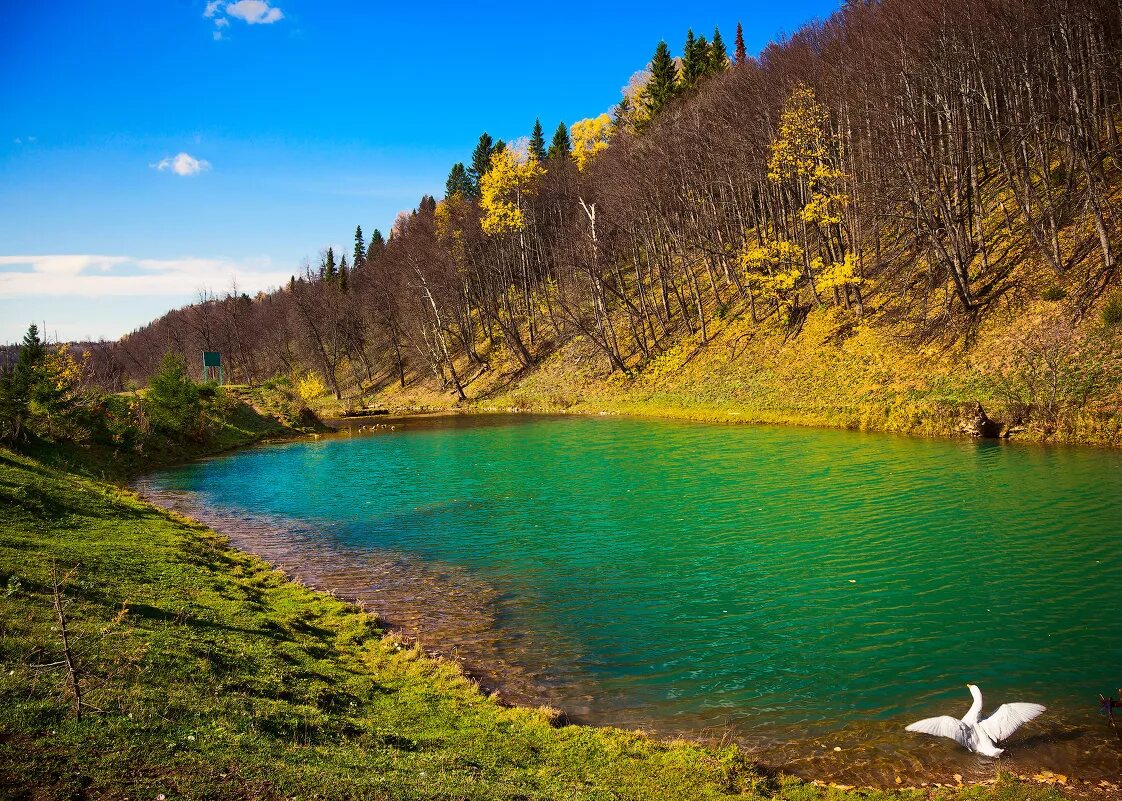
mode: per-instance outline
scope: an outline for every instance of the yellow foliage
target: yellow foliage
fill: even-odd
[[[856,260],[853,254],[846,254],[842,263],[833,263],[823,266],[817,263],[816,268],[818,275],[818,289],[824,291],[847,286],[854,286],[859,284],[863,281],[856,274]]]
[[[803,249],[795,243],[787,240],[773,240],[762,245],[746,244],[738,256],[738,263],[745,272],[750,283],[762,289],[781,293],[795,288],[802,273]]]
[[[826,178],[831,171],[828,166],[830,153],[828,135],[829,114],[825,106],[818,102],[812,89],[801,82],[791,92],[780,115],[778,135],[773,143],[769,166],[769,179],[778,182],[784,180],[814,178],[820,180]]]
[[[297,396],[305,406],[326,394],[328,389],[321,377],[313,371],[309,371],[302,376],[297,376],[294,382],[294,389]]]
[[[535,158],[517,153],[511,148],[505,148],[492,156],[490,171],[480,179],[480,203],[484,214],[482,225],[484,232],[491,235],[524,230],[525,226],[525,216],[523,208],[523,196],[533,194],[537,179],[544,174],[544,170]]]
[[[572,156],[579,171],[585,170],[593,158],[608,147],[608,143],[614,132],[614,127],[609,116],[605,113],[593,118],[584,119],[574,124],[571,129]]]

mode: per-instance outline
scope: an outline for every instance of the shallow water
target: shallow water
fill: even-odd
[[[965,681],[981,684],[989,710],[1010,699],[1044,702],[1049,713],[1017,734],[999,767],[1029,774],[1046,769],[1096,781],[1122,776],[1122,743],[1097,713],[1097,694],[1122,686],[1122,452],[982,442],[936,441],[832,431],[610,419],[488,416],[398,420],[388,429],[252,449],[155,474],[139,482],[142,491],[213,523],[236,542],[311,582],[363,600],[434,650],[454,654],[512,701],[554,704],[579,721],[641,727],[657,733],[742,741],[764,761],[808,775],[865,783],[937,781],[992,776],[996,763],[959,751],[953,743],[902,732],[905,723],[939,713],[963,714],[970,704]]]

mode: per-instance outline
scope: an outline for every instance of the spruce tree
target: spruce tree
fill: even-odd
[[[385,241],[382,234],[379,229],[375,228],[370,240],[367,252],[367,263],[372,262],[375,258],[381,254],[385,247]]]
[[[738,20],[735,41],[735,64],[739,66],[745,63],[747,59],[747,54],[743,34],[743,29],[741,24]]]
[[[324,280],[328,282],[334,282],[337,276],[336,266],[333,248],[329,246],[326,253],[324,263],[321,269]]]
[[[718,28],[715,28],[712,41],[709,47],[709,62],[706,74],[711,75],[718,74],[726,69],[728,64],[728,57],[727,50]]]
[[[483,132],[473,152],[471,169],[469,173],[471,184],[471,197],[478,197],[480,179],[490,171],[490,159],[497,147],[489,133]]]
[[[345,253],[340,259],[339,272],[339,285],[342,291],[344,292],[348,291],[350,282],[350,270],[348,266]]]
[[[456,163],[452,168],[446,182],[446,197],[450,197],[457,194],[463,197],[468,198],[472,196],[473,186],[467,171],[463,163]]]
[[[546,160],[546,153],[543,129],[539,119],[536,119],[529,142],[529,152],[530,156],[540,162]]]
[[[678,89],[678,68],[665,41],[661,41],[658,45],[651,63],[651,77],[644,91],[644,102],[651,117],[655,115],[672,100]]]
[[[431,216],[435,213],[437,205],[435,198],[429,195],[423,195],[418,208],[419,213],[423,215]]]
[[[561,158],[568,159],[571,155],[571,142],[568,129],[563,121],[558,126],[553,136],[547,155],[549,159]]]
[[[366,248],[362,231],[361,226],[357,226],[355,233],[355,244],[353,258],[353,264],[356,269],[360,268],[364,265],[366,256]]]
[[[708,44],[704,37],[695,37],[691,28],[688,32],[684,48],[681,81],[683,88],[688,89],[694,88],[707,72],[709,64],[709,49]]]

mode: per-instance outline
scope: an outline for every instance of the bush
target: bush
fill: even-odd
[[[203,403],[200,388],[188,375],[186,363],[182,356],[169,352],[164,357],[158,370],[150,379],[146,399],[147,412],[152,425],[171,438],[180,439],[200,439],[203,434]]]
[[[1104,325],[1109,328],[1117,327],[1122,324],[1122,290],[1117,290],[1107,298],[1101,312],[1101,317]]]
[[[1040,296],[1044,301],[1053,302],[1060,301],[1066,297],[1067,293],[1063,288],[1056,284],[1052,284],[1044,289]]]

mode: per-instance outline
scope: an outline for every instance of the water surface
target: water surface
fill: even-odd
[[[1047,768],[1094,780],[1122,775],[1122,748],[1096,710],[1096,695],[1122,685],[1122,455],[1114,451],[914,439],[833,431],[608,419],[488,416],[399,421],[375,431],[249,450],[149,476],[141,488],[206,518],[245,546],[319,584],[365,600],[434,649],[456,654],[514,701],[554,704],[579,721],[642,727],[659,733],[738,739],[767,761],[805,774],[868,782],[947,780],[955,772],[974,779],[992,774],[994,762],[960,752],[951,742],[902,733],[902,725],[924,716],[966,712],[966,681],[981,684],[990,708],[1009,700],[1040,701],[1050,712],[1015,737],[1001,767],[1029,773]]]

